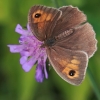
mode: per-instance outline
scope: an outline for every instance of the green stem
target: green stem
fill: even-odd
[[[100,100],[100,93],[99,88],[98,88],[95,80],[91,71],[89,67],[88,67],[87,71],[90,79],[91,80],[91,84],[96,96],[97,96],[98,100]]]

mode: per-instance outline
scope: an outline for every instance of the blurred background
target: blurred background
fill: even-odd
[[[0,100],[100,100],[100,91],[98,93],[98,90],[100,90],[100,44],[99,45],[100,39],[100,0],[56,0],[58,1],[55,6],[55,1],[53,0],[0,0]],[[47,73],[49,73],[49,79],[45,79],[43,83],[37,83],[35,79],[35,66],[33,67],[31,71],[27,73],[23,71],[19,62],[20,55],[18,54],[14,54],[10,53],[9,49],[6,44],[18,44],[19,34],[15,33],[15,28],[18,23],[25,27],[27,23],[27,18],[28,12],[31,6],[35,5],[37,4],[41,4],[43,5],[55,7],[57,4],[58,6],[71,5],[76,6],[86,14],[89,22],[92,24],[94,29],[96,33],[96,37],[98,41],[98,49],[94,56],[89,60],[89,63],[88,67],[91,71],[90,75],[88,70],[85,79],[80,86],[74,86],[69,84],[61,79],[51,67],[51,70]],[[91,75],[92,72],[92,77]]]

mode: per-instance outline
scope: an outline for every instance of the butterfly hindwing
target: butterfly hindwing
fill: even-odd
[[[84,78],[87,66],[88,61],[88,57],[86,53],[81,51],[73,51],[68,49],[62,48],[58,46],[54,46],[51,48],[47,48],[47,52],[49,60],[51,64],[60,77],[71,84],[75,85],[79,85],[82,81]]]
[[[87,53],[89,58],[94,54],[97,48],[96,46],[97,44],[97,40],[95,38],[95,32],[94,32],[92,27],[89,23],[86,23],[84,24],[74,28],[73,34],[72,32],[70,35],[63,38],[63,36],[61,37],[62,39],[58,41],[56,41],[55,45],[68,49],[73,50],[78,50],[83,51]]]

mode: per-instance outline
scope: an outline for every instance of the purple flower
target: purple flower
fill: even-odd
[[[19,43],[21,44],[17,45],[8,45],[9,49],[10,47],[10,52],[15,53],[20,53],[21,57],[20,60],[20,64],[21,64],[24,71],[27,72],[31,70],[32,66],[37,63],[35,78],[36,78],[37,82],[43,82],[44,76],[47,80],[48,76],[46,69],[46,62],[47,56],[45,48],[41,48],[41,44],[42,46],[43,42],[39,41],[32,33],[28,25],[27,26],[27,30],[24,29],[18,24],[16,27],[15,31],[20,34],[21,34],[20,38],[19,39]]]

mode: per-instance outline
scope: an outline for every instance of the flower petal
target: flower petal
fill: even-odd
[[[16,32],[22,35],[28,35],[30,32],[27,30],[25,30],[18,24],[15,29],[15,33]]]
[[[38,60],[38,66],[37,64],[36,71],[35,78],[37,81],[38,82],[43,82],[44,78],[44,77],[43,64],[41,59]]]
[[[22,65],[27,61],[27,57],[25,56],[24,56],[20,58],[20,64]]]
[[[29,49],[29,51],[25,50],[21,52],[20,51],[21,56],[31,56],[32,52],[31,53]]]
[[[22,28],[20,24],[17,24],[16,29],[15,27],[15,32],[20,33],[18,34],[23,34]]]
[[[32,65],[33,67],[36,62],[38,58],[37,54],[36,56],[33,57],[33,56],[25,62],[22,66],[23,70],[26,72],[30,71],[30,70],[32,67]]]
[[[15,53],[21,52],[23,48],[23,46],[21,45],[6,45],[10,48],[10,52]]]
[[[28,31],[31,31],[28,23],[27,26]]]
[[[43,70],[42,70],[40,65],[39,64],[36,68],[36,71],[35,78],[37,81],[38,82],[43,82],[44,78]]]

